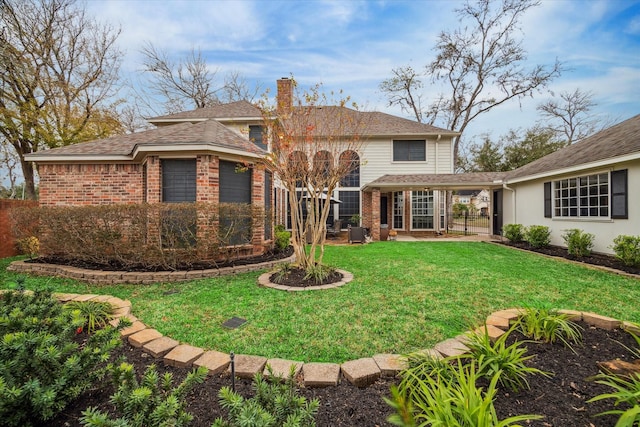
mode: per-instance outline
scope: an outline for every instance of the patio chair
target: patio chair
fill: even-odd
[[[340,234],[342,226],[342,220],[339,219],[334,221],[333,227],[327,227],[326,233],[326,237],[334,239]]]

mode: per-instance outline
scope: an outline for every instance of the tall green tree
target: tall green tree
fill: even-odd
[[[443,31],[439,34],[434,49],[436,58],[419,73],[414,71],[412,67],[400,67],[393,70],[393,77],[382,82],[379,89],[388,95],[389,104],[394,104],[415,115],[416,120],[440,125],[462,134],[454,139],[454,161],[457,166],[461,138],[469,124],[479,116],[510,100],[533,95],[535,91],[542,89],[561,73],[561,64],[557,60],[549,67],[542,65],[526,66],[527,53],[523,46],[520,31],[520,21],[527,11],[541,4],[536,0],[479,0],[467,2],[456,11],[460,19],[461,28]],[[419,94],[423,84],[421,77],[431,80],[435,85],[443,83],[446,89],[425,109],[418,103],[422,99]]]
[[[114,94],[114,85],[118,81],[121,53],[115,44],[120,30],[101,24],[86,14],[85,9],[71,0],[0,0],[0,134],[3,143],[11,145],[17,154],[24,178],[27,198],[35,198],[35,171],[32,163],[25,161],[25,155],[46,148],[52,148],[106,136],[121,131],[113,105],[107,104]]]

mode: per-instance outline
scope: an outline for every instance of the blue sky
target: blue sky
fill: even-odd
[[[303,88],[322,82],[325,90],[342,90],[367,109],[405,116],[398,108],[390,108],[378,88],[380,82],[389,77],[393,68],[406,65],[421,68],[433,59],[433,48],[439,31],[459,28],[459,21],[453,10],[462,3],[452,0],[315,1],[223,0],[187,1],[133,0],[87,0],[88,12],[101,20],[122,28],[118,43],[124,53],[122,71],[130,80],[139,80],[142,59],[140,49],[146,41],[176,57],[183,56],[193,48],[200,48],[212,70],[217,70],[220,78],[229,71],[238,71],[251,82],[257,81],[274,93],[277,78],[293,75]],[[594,112],[604,118],[620,121],[640,113],[640,0],[542,0],[542,4],[525,14],[522,24],[528,66],[553,63],[557,57],[569,69],[549,87],[556,93],[580,89],[593,92],[597,106]],[[533,125],[537,118],[536,105],[550,98],[546,92],[533,98],[508,103],[478,118],[466,133],[466,140],[486,132],[498,137],[511,128],[523,128]],[[438,95],[440,88],[426,85],[425,95],[431,100]]]
[[[432,60],[435,41],[440,30],[452,30],[460,26],[454,10],[461,2],[433,0],[401,1],[242,1],[215,1],[89,0],[89,11],[105,21],[121,26],[120,47],[126,51],[122,71],[133,77],[139,74],[141,60],[140,49],[145,40],[177,57],[184,55],[193,48],[200,48],[211,68],[221,76],[230,71],[238,71],[250,81],[258,81],[274,93],[276,78],[293,75],[303,88],[322,82],[326,90],[342,90],[367,109],[404,115],[397,107],[387,107],[385,96],[378,89],[380,82],[391,75],[392,68],[409,64],[419,69]],[[549,87],[556,93],[580,89],[593,92],[597,115],[618,121],[640,113],[640,1],[622,0],[543,0],[540,6],[529,11],[522,21],[524,45],[529,55],[527,64],[552,64],[557,57],[569,69]],[[550,98],[546,92],[531,99],[511,102],[478,119],[467,133],[467,138],[486,132],[498,136],[510,128],[527,127],[537,120],[536,105]],[[428,98],[435,99],[440,89],[427,85],[425,92]]]

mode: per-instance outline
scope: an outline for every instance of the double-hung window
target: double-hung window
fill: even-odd
[[[426,161],[426,140],[393,140],[393,161]]]

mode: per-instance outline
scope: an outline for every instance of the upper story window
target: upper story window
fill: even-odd
[[[263,140],[263,135],[264,131],[263,126],[257,125],[249,125],[249,139],[255,144],[259,147],[265,150],[268,149],[267,145]]]
[[[340,159],[341,164],[347,167],[350,171],[341,179],[340,186],[343,187],[360,187],[360,162],[359,157],[357,153],[353,151],[345,151],[340,154]]]
[[[330,152],[322,150],[316,153],[314,157],[314,172],[321,176],[325,178],[329,177],[332,169],[333,160]]]
[[[426,140],[393,140],[393,161],[426,161]]]
[[[608,173],[591,175],[559,180],[553,182],[554,196],[554,217],[609,217],[609,208],[610,204],[609,195],[609,177]]]

